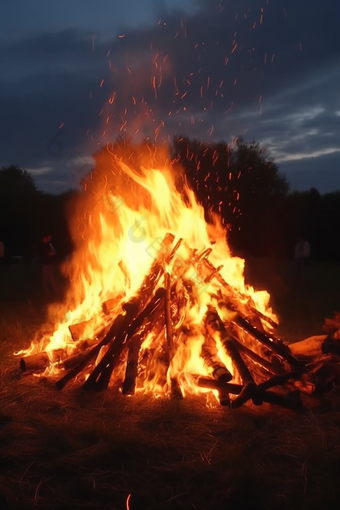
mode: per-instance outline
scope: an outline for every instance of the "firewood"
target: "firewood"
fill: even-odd
[[[324,320],[324,326],[328,329],[335,330],[339,330],[340,328],[340,322],[334,319],[326,318]]]
[[[152,294],[157,283],[163,272],[163,262],[169,254],[170,249],[174,239],[173,234],[167,233],[160,244],[160,249],[157,256],[151,266],[149,274],[145,277],[139,290],[135,297],[134,297],[124,304],[122,308],[126,311],[126,314],[117,316],[107,334],[100,343],[93,347],[84,357],[77,366],[72,369],[61,379],[56,384],[57,389],[61,389],[74,377],[80,372],[96,357],[103,346],[108,344],[116,337],[123,334],[130,324],[138,312],[147,302]]]
[[[247,400],[252,399],[255,405],[260,405],[264,402],[282,406],[296,411],[300,410],[302,406],[302,402],[297,392],[281,393],[268,390],[261,390],[258,386],[255,392],[252,393]],[[218,390],[219,391],[240,396],[244,390],[250,392],[250,390],[247,390],[241,385],[230,383],[226,383],[209,378],[196,376],[195,382],[199,387]],[[239,407],[237,399],[232,400],[230,407],[235,408]]]
[[[203,265],[211,272],[214,273],[213,275],[221,285],[223,287],[227,290],[229,295],[233,296],[235,302],[243,302],[247,300],[250,311],[266,322],[273,327],[277,327],[278,325],[275,321],[258,310],[256,308],[250,296],[246,296],[235,289],[229,284],[226,282],[218,270],[222,268],[216,268],[207,258],[207,256],[205,256],[202,261]]]
[[[303,405],[299,392],[281,393],[274,391],[267,390],[260,394],[261,403],[265,402],[274,405],[280,406],[297,412],[302,410]]]
[[[282,374],[274,376],[266,381],[258,385],[257,390],[259,392],[272,388],[272,387],[281,385],[290,380],[294,380],[299,378],[301,375],[307,371],[307,367],[303,367],[299,369],[298,369]]]
[[[95,389],[99,391],[105,389],[109,382],[113,370],[117,363],[119,356],[124,348],[128,345],[137,329],[141,326],[145,319],[157,309],[164,298],[165,292],[163,288],[158,288],[154,297],[138,316],[134,319],[128,328],[122,333],[116,336],[115,340],[110,347],[102,359],[94,369],[87,380],[83,385],[83,389],[87,391]]]
[[[123,305],[123,309],[125,310],[125,314],[118,315],[114,321],[108,332],[102,340],[86,353],[79,363],[60,379],[56,382],[56,386],[59,390],[63,389],[66,384],[83,370],[98,354],[101,348],[111,342],[116,337],[124,332],[132,322],[139,309],[139,303],[134,299],[132,299]]]
[[[278,374],[282,373],[282,368],[279,367],[272,362],[266,359],[254,352],[236,339],[234,339],[238,349],[241,353],[245,354],[245,356],[259,365],[272,374],[278,375]]]
[[[22,372],[37,371],[44,369],[50,365],[57,362],[61,361],[64,356],[65,358],[66,352],[64,349],[59,349],[51,351],[50,353],[45,351],[20,358],[20,367]]]
[[[234,339],[230,337],[224,325],[216,311],[216,310],[211,307],[209,308],[205,318],[205,326],[207,331],[215,340],[219,339],[221,342],[226,352],[231,359],[235,368],[236,368],[239,373],[244,385],[240,394],[232,403],[232,407],[238,407],[248,400],[256,390],[256,384],[241,355],[238,350]]]
[[[328,335],[320,335],[318,336],[313,336],[305,339],[301,341],[289,344],[289,348],[291,353],[295,356],[305,356],[309,357],[320,356],[322,353],[322,346]]]
[[[303,362],[297,359],[292,355],[288,346],[287,346],[281,341],[273,336],[269,336],[256,328],[245,318],[237,314],[233,322],[244,329],[259,341],[283,359],[288,362],[291,366],[295,367],[299,367],[303,366]]]
[[[202,345],[201,352],[201,356],[204,361],[206,366],[213,369],[212,376],[213,374],[214,379],[223,381],[227,382],[232,379],[232,375],[222,362],[217,356],[217,350],[215,341],[208,335]],[[213,342],[214,345],[212,345],[212,340]]]
[[[243,385],[227,382],[217,380],[210,377],[206,377],[193,374],[191,375],[196,385],[203,388],[219,390],[227,392],[229,394],[239,395],[243,389]]]
[[[170,367],[172,360],[174,356],[174,351],[173,330],[171,312],[171,279],[170,274],[166,271],[164,275],[164,280],[165,292],[164,303],[165,325],[166,340],[168,357],[168,366]],[[179,399],[183,397],[177,378],[174,376],[170,376],[170,389],[172,398],[176,398]]]
[[[72,338],[74,342],[81,340],[87,339],[88,338],[92,338],[95,334],[94,330],[95,322],[95,321],[96,320],[92,319],[87,321],[83,321],[79,323],[73,324],[68,327],[69,330]]]
[[[102,303],[102,309],[105,315],[110,315],[111,313],[117,305],[117,300],[114,298],[112,298]]]
[[[138,372],[138,365],[140,348],[144,340],[150,332],[155,330],[160,332],[163,328],[163,320],[164,318],[159,307],[154,314],[149,316],[149,321],[141,327],[137,333],[133,337],[129,345],[124,380],[122,390],[123,395],[133,395],[135,392],[136,380]]]
[[[244,384],[255,384],[253,378],[248,369],[238,350],[234,340],[228,333],[216,310],[211,307],[210,306],[205,317],[205,327],[210,336],[216,340],[220,340],[226,352],[231,359],[235,367],[238,371]]]

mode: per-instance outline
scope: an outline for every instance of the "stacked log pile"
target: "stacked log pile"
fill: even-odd
[[[83,340],[84,329],[93,321],[91,317],[82,323],[69,327],[77,348],[74,355],[66,359],[63,350],[39,353],[21,358],[20,364],[22,371],[33,373],[43,369],[54,364],[66,372],[55,384],[59,391],[85,370],[89,375],[82,387],[84,391],[105,390],[112,380],[122,388],[122,394],[134,395],[139,380],[146,381],[152,377],[151,358],[161,367],[158,383],[173,398],[183,398],[183,380],[189,380],[198,388],[214,390],[221,405],[237,408],[249,402],[258,405],[267,403],[295,410],[301,409],[303,405],[302,395],[314,395],[330,389],[340,375],[329,367],[331,359],[334,367],[340,355],[340,313],[325,321],[326,335],[314,337],[288,345],[271,333],[277,325],[271,318],[258,311],[251,297],[242,294],[225,281],[220,272],[221,267],[216,267],[209,261],[210,249],[199,253],[191,249],[188,264],[196,269],[195,277],[188,276],[187,267],[173,262],[177,251],[182,242],[181,238],[174,246],[174,236],[169,232],[163,239],[159,252],[141,286],[135,296],[121,305],[114,300],[104,303],[103,309],[109,323],[90,338]],[[186,319],[191,308],[198,303],[199,288],[213,280],[215,285],[207,290],[210,299],[199,332],[204,341],[201,346],[201,356],[208,375],[175,372],[173,361],[179,349],[197,334],[197,326],[193,327]],[[151,333],[155,343],[142,352],[142,344]],[[232,366],[227,367],[220,354],[221,348]]]

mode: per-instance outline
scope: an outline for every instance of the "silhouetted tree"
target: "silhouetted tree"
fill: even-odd
[[[223,142],[212,144],[207,144],[183,137],[174,139],[175,160],[184,167],[190,184],[196,191],[199,201],[209,210],[213,210],[220,213],[224,219],[231,227],[229,238],[231,243],[236,249],[259,254],[268,253],[275,254],[280,250],[283,240],[280,231],[282,212],[289,189],[286,179],[278,173],[278,167],[265,155],[265,149],[255,142],[249,143],[241,139],[231,146]]]

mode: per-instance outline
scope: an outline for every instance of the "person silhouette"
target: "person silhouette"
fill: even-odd
[[[300,236],[294,250],[294,257],[296,261],[296,269],[297,279],[298,283],[306,283],[307,279],[307,270],[309,263],[311,252],[311,248],[309,242],[302,236]]]
[[[60,293],[58,286],[55,280],[54,268],[56,261],[56,252],[52,243],[52,235],[48,232],[43,235],[40,245],[39,254],[41,266],[41,271],[42,285],[44,293],[48,295],[54,292],[58,294]]]

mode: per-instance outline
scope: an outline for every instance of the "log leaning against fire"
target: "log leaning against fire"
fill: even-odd
[[[248,303],[250,311],[269,324],[273,327],[277,327],[278,325],[275,321],[258,310],[255,306],[252,300],[249,296],[244,295],[228,284],[222,276],[219,271],[224,266],[217,268],[208,260],[207,256],[212,251],[210,250],[202,259],[202,263],[211,273],[210,278],[215,277],[222,287],[224,287],[228,292],[233,297],[235,302],[244,301],[246,300]]]
[[[174,346],[173,329],[171,313],[171,279],[170,274],[166,271],[164,275],[165,296],[164,301],[165,328],[167,350],[168,362],[168,370],[171,369],[171,364],[175,353],[174,350]],[[173,398],[183,398],[183,397],[177,377],[170,374],[170,388],[171,394]]]
[[[165,290],[162,288],[158,288],[155,295],[142,311],[132,322],[126,331],[115,338],[110,347],[99,363],[93,370],[89,377],[85,382],[82,388],[87,391],[95,389],[100,391],[107,388],[113,370],[119,361],[119,357],[124,348],[128,346],[134,334],[142,325],[145,319],[157,310],[163,300],[165,295]]]
[[[145,277],[141,286],[136,296],[131,299],[121,307],[126,312],[117,316],[108,332],[103,339],[89,351],[85,355],[78,364],[56,383],[56,388],[61,389],[72,379],[77,375],[96,357],[103,346],[107,345],[118,336],[123,334],[131,324],[138,312],[145,304],[149,299],[153,292],[163,272],[164,262],[165,258],[173,256],[173,251],[169,252],[174,240],[173,234],[167,233],[161,243],[159,252],[151,267],[149,274]]]
[[[234,339],[230,336],[225,327],[216,310],[210,306],[205,317],[205,327],[209,335],[216,341],[220,341],[227,354],[231,359],[234,366],[238,372],[243,382],[243,387],[241,392],[237,398],[233,402],[233,407],[239,407],[250,398],[256,390],[256,384],[241,355],[238,350]]]
[[[207,335],[202,345],[201,352],[201,356],[203,359],[206,366],[213,369],[212,374],[213,378],[218,381],[224,382],[228,382],[232,379],[232,375],[229,371],[217,356],[217,351],[216,342],[212,339],[210,335]],[[219,397],[220,405],[225,406],[230,406],[230,397],[228,392],[223,388],[218,388]]]
[[[278,339],[273,336],[270,336],[254,327],[250,322],[250,321],[238,314],[234,317],[234,323],[236,324],[246,331],[264,345],[274,352],[280,357],[294,367],[301,367],[305,364],[293,356],[290,351],[289,347],[282,342]]]

